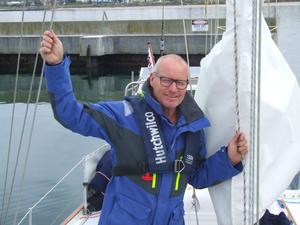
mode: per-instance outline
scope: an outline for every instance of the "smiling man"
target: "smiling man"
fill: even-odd
[[[40,53],[47,63],[45,70],[45,75],[55,118],[68,129],[86,136],[98,137],[106,140],[111,146],[112,177],[107,187],[99,225],[184,225],[184,217],[183,198],[187,182],[197,188],[203,188],[217,184],[237,174],[243,170],[241,160],[248,150],[247,143],[243,133],[235,133],[227,146],[219,147],[221,149],[207,159],[206,154],[204,129],[210,126],[209,122],[193,99],[186,90],[188,83],[188,64],[178,55],[167,55],[160,58],[155,66],[151,75],[144,85],[142,93],[137,96],[126,97],[123,101],[110,101],[94,103],[79,103],[74,96],[70,79],[69,58],[63,55],[63,46],[61,42],[53,32],[46,31],[41,42]]]
[[[157,101],[162,105],[162,109],[165,115],[175,124],[177,120],[177,106],[179,106],[183,100],[185,96],[188,83],[188,68],[186,62],[180,57],[176,55],[168,55],[160,58],[154,68],[154,70],[150,77],[150,84],[153,89],[153,94]]]

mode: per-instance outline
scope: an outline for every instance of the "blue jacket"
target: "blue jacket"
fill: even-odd
[[[50,94],[54,114],[56,118],[62,125],[71,130],[86,136],[92,136],[104,139],[111,145],[112,153],[112,162],[113,166],[122,164],[123,159],[119,156],[123,154],[125,150],[130,156],[130,152],[134,145],[135,141],[128,140],[128,137],[139,139],[142,135],[137,119],[133,114],[132,109],[127,101],[116,101],[82,104],[77,101],[73,93],[69,69],[70,61],[67,56],[63,62],[57,65],[45,67],[45,75],[47,83],[47,88]],[[140,177],[136,176],[113,176],[106,190],[101,216],[99,224],[104,225],[170,225],[174,224],[179,225],[184,225],[184,217],[183,199],[184,191],[174,192],[174,182],[176,175],[173,171],[159,175],[155,189],[151,189],[144,183],[140,183]],[[150,107],[159,115],[160,125],[164,135],[164,139],[167,150],[168,157],[174,161],[178,150],[184,148],[185,136],[186,132],[196,132],[209,126],[209,121],[203,116],[198,117],[197,115],[203,115],[199,111],[199,106],[187,96],[182,103],[185,107],[180,107],[180,115],[176,125],[172,124],[163,114],[160,104],[153,98],[150,91],[146,91],[145,96],[145,100]],[[227,156],[227,151],[226,147],[222,147],[219,151],[205,160],[197,170],[192,174],[187,175],[183,180],[197,188],[204,188],[218,183],[230,178],[242,171],[242,164],[240,163],[233,167]],[[204,141],[204,136],[202,135],[199,151],[202,155],[206,155],[206,151]],[[180,186],[185,187],[184,183]]]

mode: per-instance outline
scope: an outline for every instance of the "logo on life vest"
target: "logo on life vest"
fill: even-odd
[[[186,157],[185,162],[186,163],[192,165],[193,163],[194,157],[193,156],[188,154]]]
[[[154,150],[155,154],[155,160],[156,164],[159,164],[166,163],[166,157],[165,152],[160,135],[159,134],[159,130],[156,121],[155,122],[155,117],[153,112],[146,112],[145,114],[146,120],[146,124],[145,122],[146,127],[150,132],[151,138],[150,142],[153,144],[152,149]]]

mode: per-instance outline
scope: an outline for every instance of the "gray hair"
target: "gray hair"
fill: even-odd
[[[160,67],[161,63],[167,59],[171,59],[175,61],[176,62],[180,63],[184,66],[188,67],[187,63],[186,62],[181,56],[174,54],[170,54],[162,56],[161,56],[157,61],[155,65],[151,70],[151,73],[158,72]]]

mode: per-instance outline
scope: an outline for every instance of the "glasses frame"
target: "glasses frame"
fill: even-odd
[[[169,88],[175,81],[176,87],[177,89],[181,90],[185,90],[187,87],[189,83],[189,80],[178,80],[170,78],[163,76],[162,76],[158,73],[157,72],[153,72],[153,73],[156,77],[160,79],[160,85],[164,87]],[[181,86],[178,85],[183,84],[185,85],[185,87]],[[165,80],[165,84],[164,82]]]

